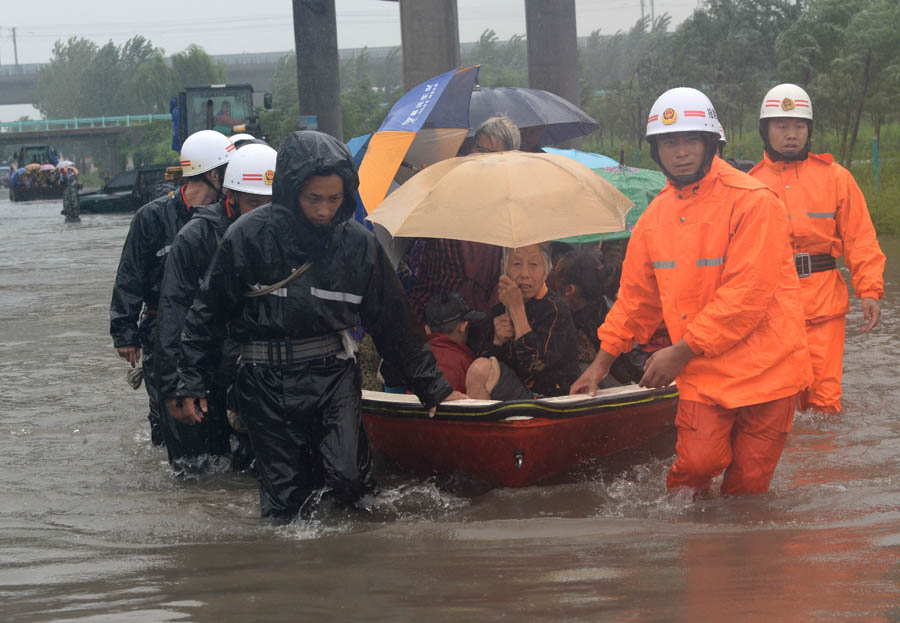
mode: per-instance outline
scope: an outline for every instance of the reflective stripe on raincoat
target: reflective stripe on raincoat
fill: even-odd
[[[794,253],[829,254],[836,258],[842,256],[851,274],[852,284],[857,297],[881,298],[884,292],[883,276],[885,257],[879,246],[863,194],[848,170],[834,162],[830,154],[810,154],[806,160],[795,162],[772,162],[767,153],[763,159],[749,174],[769,186],[784,202],[790,216]],[[847,286],[838,271],[830,270],[812,274],[800,280],[806,320],[812,320],[846,314],[849,310]]]
[[[674,344],[683,338],[697,355],[686,365],[677,381],[681,398],[731,408],[771,401],[797,393],[812,381],[799,293],[799,284],[789,243],[788,224],[784,207],[764,185],[715,158],[707,175],[696,185],[678,190],[670,183],[654,200],[638,221],[628,246],[618,298],[598,333],[603,350],[614,356],[630,350],[634,342],[645,343],[664,320]]]

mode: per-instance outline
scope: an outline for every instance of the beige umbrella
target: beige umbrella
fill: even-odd
[[[512,151],[490,154],[479,154],[440,161],[418,173],[390,195],[367,218],[383,226],[393,237],[428,237],[464,240],[515,248],[576,235],[624,231],[625,215],[633,203],[608,182],[580,163],[560,155]]]

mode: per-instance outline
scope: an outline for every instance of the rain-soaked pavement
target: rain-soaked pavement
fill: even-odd
[[[9,203],[0,200],[0,560],[0,621],[489,621],[900,621],[900,390],[897,385],[899,240],[881,239],[889,259],[884,319],[872,336],[861,336],[858,307],[850,315],[845,366],[845,412],[838,417],[797,413],[792,436],[768,494],[748,498],[691,500],[665,496],[664,475],[673,455],[667,443],[590,470],[583,478],[517,490],[488,490],[466,482],[437,482],[381,471],[382,490],[372,517],[328,511],[313,520],[276,528],[260,521],[255,482],[223,471],[191,484],[172,478],[163,450],[150,447],[146,417],[146,394],[125,385],[125,364],[115,356],[107,330],[111,285],[130,215],[85,215],[80,224],[64,224],[58,202]]]

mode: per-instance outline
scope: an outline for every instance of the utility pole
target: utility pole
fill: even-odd
[[[317,120],[317,129],[333,136],[339,140],[343,140],[343,130],[342,126],[335,4],[335,0],[293,0],[293,14],[300,112],[300,116],[315,116]]]
[[[643,20],[645,16],[645,0],[640,0],[641,12],[641,19]]]
[[[16,28],[14,27],[10,30],[12,30],[12,35],[14,48],[14,52],[15,66],[18,67],[17,45],[16,38]]]
[[[651,14],[651,31],[653,26],[655,22],[655,15],[654,0],[650,0]]]

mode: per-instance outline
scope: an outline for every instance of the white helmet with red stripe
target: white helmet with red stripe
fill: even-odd
[[[658,97],[651,108],[648,118],[646,137],[667,133],[682,132],[707,132],[719,136],[719,130],[720,126],[716,112],[709,98],[699,90],[687,87],[679,87],[668,90]]]
[[[786,83],[772,88],[765,96],[761,106],[760,119],[791,117],[812,120],[813,114],[812,104],[809,96],[804,89],[794,84]]]
[[[276,150],[266,145],[258,144],[248,144],[241,148],[232,156],[225,173],[223,187],[235,191],[259,195],[271,196],[277,154]]]
[[[235,150],[233,143],[221,133],[213,130],[202,130],[192,134],[184,140],[180,154],[180,161],[183,177],[196,176],[221,166],[227,164]]]

